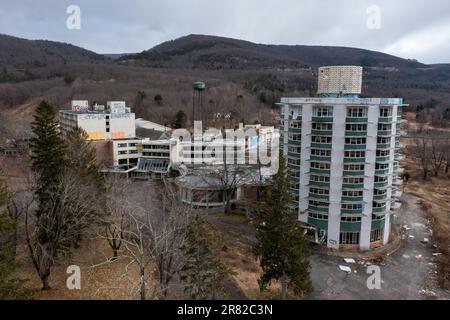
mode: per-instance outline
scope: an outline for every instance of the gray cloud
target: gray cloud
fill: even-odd
[[[103,1],[81,0],[49,0],[31,1],[2,0],[0,6],[0,32],[26,38],[55,40],[72,43],[101,53],[138,52],[149,48],[161,42],[192,33],[217,35],[242,39],[260,43],[290,44],[333,45],[358,47],[381,51],[407,58],[414,58],[427,63],[450,62],[450,3],[445,0],[430,0],[426,2],[419,0],[402,1],[382,0],[270,0],[153,0]],[[66,9],[71,3],[81,6],[81,30],[68,30],[65,23],[67,18]],[[381,28],[377,30],[368,30],[366,23],[368,16],[366,10],[371,5],[378,5],[381,11]]]

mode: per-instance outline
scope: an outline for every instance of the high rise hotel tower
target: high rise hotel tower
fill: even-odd
[[[287,159],[289,176],[292,180],[293,206],[299,212],[299,219],[310,231],[315,241],[334,249],[344,249],[357,248],[365,250],[381,246],[389,242],[394,210],[400,205],[395,200],[401,195],[396,186],[402,182],[397,180],[399,153],[400,126],[403,98],[360,98],[362,78],[362,68],[355,66],[332,66],[319,68],[319,97],[307,98],[282,98],[280,104],[281,140],[283,153]]]

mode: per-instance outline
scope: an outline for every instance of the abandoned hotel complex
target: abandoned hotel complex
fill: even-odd
[[[256,137],[230,141],[218,136],[203,134],[203,139],[210,145],[218,144],[215,148],[244,154],[247,161],[251,150],[262,147],[281,149],[287,161],[288,171],[292,184],[293,201],[291,205],[298,213],[299,223],[306,228],[311,240],[333,249],[346,249],[355,248],[366,250],[384,245],[392,239],[391,227],[399,204],[396,199],[401,195],[398,187],[402,181],[396,178],[399,171],[400,147],[399,140],[403,100],[399,98],[360,98],[362,81],[362,67],[350,66],[319,67],[318,97],[296,98],[280,98],[280,130],[270,126],[254,125],[239,125],[244,132],[251,130],[257,132]],[[63,134],[72,128],[78,126],[85,130],[96,149],[98,160],[102,163],[104,172],[110,174],[123,174],[134,179],[156,179],[166,175],[172,178],[179,191],[181,201],[203,209],[219,208],[225,205],[224,188],[232,188],[231,197],[232,209],[249,210],[247,205],[255,194],[255,187],[263,185],[274,172],[243,163],[234,164],[231,169],[236,184],[225,187],[218,171],[223,170],[222,153],[214,153],[205,158],[204,147],[197,148],[191,139],[181,139],[171,128],[137,118],[123,101],[110,101],[105,105],[90,105],[86,100],[72,101],[72,109],[60,111],[60,127]],[[199,102],[200,110],[197,114],[202,115],[200,96]]]

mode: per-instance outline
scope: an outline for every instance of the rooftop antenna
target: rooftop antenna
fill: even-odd
[[[193,121],[194,121],[198,120],[203,122],[205,120],[204,118],[202,101],[203,99],[203,91],[205,90],[206,86],[204,82],[198,81],[193,84]],[[206,129],[206,123],[202,124]]]

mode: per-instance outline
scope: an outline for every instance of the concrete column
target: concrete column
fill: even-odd
[[[311,137],[312,119],[313,105],[303,105],[302,110],[302,131],[301,154],[300,179],[299,202],[299,220],[303,222],[308,222],[308,214],[305,212],[308,208],[309,184],[310,178],[310,171]],[[300,214],[301,211],[304,214]]]
[[[330,200],[328,218],[327,246],[334,249],[339,249],[340,228],[341,212],[342,187],[343,179],[343,163],[344,155],[345,133],[346,116],[347,110],[345,105],[335,105],[333,111],[333,129],[332,142],[330,184]]]
[[[361,221],[360,242],[360,250],[370,250],[370,237],[372,220],[373,204],[374,179],[375,171],[377,139],[378,125],[379,107],[378,105],[368,106],[368,122],[367,126],[366,149],[365,172],[363,198],[363,212]]]

